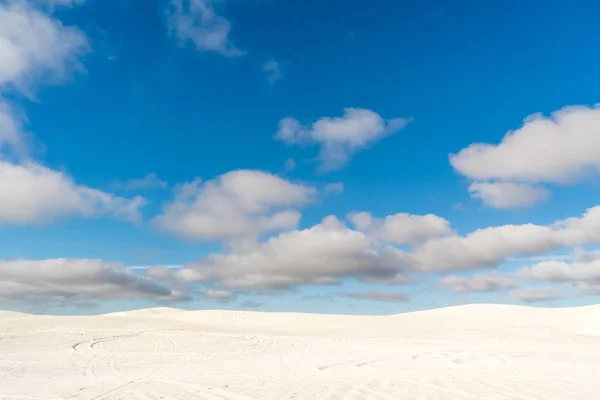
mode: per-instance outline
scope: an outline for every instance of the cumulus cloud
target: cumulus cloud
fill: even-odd
[[[390,247],[378,247],[363,233],[349,229],[335,217],[331,216],[309,229],[292,231],[281,234],[253,247],[224,254],[214,254],[186,266],[176,273],[179,279],[188,282],[218,283],[226,287],[241,290],[280,290],[308,284],[319,285],[339,284],[342,278],[351,277],[366,281],[379,280],[396,280],[401,271],[402,261],[402,253]]]
[[[271,85],[282,78],[282,73],[278,62],[274,60],[268,60],[263,66],[263,72],[265,73],[267,80]]]
[[[259,171],[249,170],[238,170],[227,173],[204,183],[200,179],[175,187],[175,200],[165,206],[164,213],[155,219],[155,223],[163,230],[194,240],[219,241],[234,241],[254,238],[261,233],[281,231],[296,228],[301,215],[294,207],[300,207],[310,202],[317,191],[311,187],[290,182],[274,175]]]
[[[514,274],[521,278],[536,281],[569,282],[586,281],[600,283],[600,260],[592,260],[594,261],[569,263],[562,261],[548,261],[542,262],[517,270]]]
[[[474,143],[455,154],[450,154],[450,163],[457,172],[477,182],[471,191],[474,196],[483,199],[486,204],[499,208],[522,207],[545,199],[548,195],[548,191],[533,184],[561,184],[575,182],[588,175],[597,175],[600,165],[600,107],[596,105],[592,107],[576,106],[564,107],[548,117],[540,114],[532,115],[526,118],[522,127],[506,134],[499,144]],[[529,185],[516,185],[523,182]]]
[[[40,84],[51,84],[64,82],[75,72],[83,69],[81,57],[90,50],[86,37],[78,28],[65,26],[59,20],[36,6],[74,5],[73,1],[10,1],[0,2],[0,54],[2,59],[0,63],[0,223],[21,224],[46,222],[72,215],[88,217],[108,215],[133,221],[140,221],[139,209],[146,201],[140,197],[128,199],[77,184],[66,174],[46,167],[28,158],[27,137],[31,134],[25,129],[27,118],[19,113],[1,96],[6,91],[15,91],[32,98],[34,88]]]
[[[518,286],[514,281],[509,278],[498,273],[487,273],[485,274],[479,274],[469,277],[449,276],[442,279],[441,282],[444,287],[449,290],[456,293],[487,292],[491,292],[508,289],[512,289]]]
[[[547,253],[560,248],[578,246],[600,240],[600,206],[589,209],[582,217],[561,220],[547,226],[530,224],[489,227],[461,236],[452,231],[447,221],[435,216],[416,216],[402,214],[376,219],[366,213],[355,213],[350,217],[357,229],[351,229],[333,216],[327,217],[319,224],[307,229],[284,232],[263,242],[251,242],[220,254],[213,254],[185,266],[179,271],[162,272],[156,277],[187,282],[198,282],[235,291],[267,291],[291,289],[303,285],[337,285],[346,277],[374,284],[406,284],[412,282],[412,272],[442,272],[494,268],[515,257],[529,257]],[[450,290],[461,293],[491,291],[518,287],[510,277],[491,272],[467,278],[450,276],[442,280],[442,284]],[[396,248],[395,244],[408,245],[407,249]]]
[[[18,224],[43,223],[72,215],[76,215],[84,217],[93,217],[107,215],[136,222],[141,221],[140,208],[147,202],[141,196],[130,199],[120,197],[98,190],[76,184],[71,177],[64,173],[53,170],[33,162],[28,162],[22,165],[13,164],[8,162],[0,161],[0,223]]]
[[[65,26],[58,20],[34,7],[30,1],[9,1],[0,3],[0,52],[2,59],[0,66],[0,86],[9,86],[26,94],[31,95],[32,86],[41,82],[45,84],[65,81],[70,77],[73,71],[82,70],[81,57],[90,50],[86,37],[78,28]]]
[[[412,244],[425,241],[431,238],[446,235],[451,233],[450,224],[447,220],[432,214],[424,215],[416,215],[401,213],[387,216],[384,218],[374,218],[371,213],[363,212],[353,212],[348,215],[348,220],[352,222],[356,229],[383,240],[388,243],[401,244]]]
[[[174,289],[162,283],[150,278],[138,275],[127,269],[120,263],[114,263],[93,259],[48,259],[46,260],[20,260],[0,262],[0,299],[4,303],[43,305],[47,306],[88,304],[94,300],[127,299],[139,298],[155,300],[163,302],[173,302],[189,300],[189,296],[185,293]]]
[[[565,296],[560,289],[553,287],[529,287],[515,290],[510,292],[510,295],[517,300],[528,303],[540,302],[558,300],[564,298]]]
[[[133,190],[156,189],[165,188],[169,185],[166,181],[162,180],[158,177],[156,173],[148,173],[145,177],[136,179],[132,179],[124,182],[116,182],[115,187],[126,190]]]
[[[400,292],[394,291],[369,291],[365,292],[345,292],[336,294],[340,297],[357,300],[363,300],[379,302],[407,302],[411,299],[405,294]]]
[[[485,205],[493,208],[502,209],[522,208],[531,206],[547,199],[550,195],[550,191],[544,188],[521,183],[501,182],[474,182],[469,186],[469,190],[471,197],[481,199]]]
[[[575,282],[573,285],[574,289],[580,294],[589,295],[596,295],[600,294],[600,283],[598,282]]]
[[[320,148],[319,157],[321,171],[329,171],[339,169],[345,166],[355,153],[373,145],[384,137],[396,133],[410,122],[411,118],[397,118],[386,120],[373,111],[359,108],[346,108],[343,117],[323,117],[309,126],[302,125],[296,118],[287,117],[280,121],[278,130],[274,138],[289,145],[318,145]]]
[[[16,109],[2,96],[11,91],[33,98],[35,87],[40,84],[56,84],[69,79],[73,73],[83,69],[81,59],[90,49],[86,36],[78,28],[65,26],[58,20],[35,6],[49,4],[47,1],[34,2],[34,1],[15,0],[0,2],[0,53],[2,61],[0,63],[0,155],[10,154],[19,157],[27,156],[27,139],[30,134],[25,129],[27,117]]]
[[[470,270],[485,267],[495,267],[513,257],[522,257],[538,255],[562,248],[583,245],[600,241],[600,206],[590,208],[583,216],[576,218],[569,218],[546,226],[533,224],[496,226],[477,230],[465,236],[454,235],[431,239],[414,247],[414,251],[410,255],[410,262],[411,268],[421,271],[437,271]]]
[[[597,172],[600,164],[600,109],[598,105],[593,107],[569,106],[555,112],[549,117],[537,114],[528,117],[520,129],[508,133],[498,145],[478,143],[474,144],[449,157],[451,164],[459,173],[475,180],[495,180],[538,183],[555,183],[572,182],[588,172]]]
[[[214,4],[220,2],[216,0],[171,0],[168,12],[168,23],[171,34],[178,38],[183,43],[189,41],[193,42],[199,50],[216,52],[228,57],[240,56],[245,54],[245,52],[237,48],[232,42],[229,37],[231,29],[231,23],[225,18],[217,14]]]

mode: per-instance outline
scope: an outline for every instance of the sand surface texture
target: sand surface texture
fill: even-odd
[[[253,399],[379,399],[383,400],[414,399],[491,399],[600,400],[600,306],[565,309],[541,309],[509,306],[471,305],[385,317],[339,316],[223,311],[184,311],[172,309],[153,309],[89,317],[34,316],[0,311],[0,399],[22,400],[33,399],[210,399],[248,400]]]

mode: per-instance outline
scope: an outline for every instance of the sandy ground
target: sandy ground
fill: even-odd
[[[219,311],[184,311],[164,308],[88,317],[52,317],[0,312],[0,399],[211,399],[247,400],[252,399],[379,399],[383,400],[414,399],[491,399],[600,400],[600,306],[566,309],[542,309],[508,306],[472,305],[385,317],[365,317]]]

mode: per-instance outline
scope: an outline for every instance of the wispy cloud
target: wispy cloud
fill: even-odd
[[[131,179],[124,182],[116,181],[113,186],[116,188],[126,190],[134,190],[157,189],[165,188],[169,185],[166,181],[162,180],[154,173],[148,173],[145,177],[136,179]]]
[[[278,130],[274,136],[274,138],[288,145],[318,145],[320,149],[318,158],[320,162],[319,169],[324,172],[340,169],[347,165],[354,154],[373,145],[383,138],[396,133],[410,122],[412,118],[402,118],[384,119],[378,114],[371,110],[356,108],[346,108],[342,117],[323,117],[306,127],[294,118],[288,117],[280,120]]]
[[[245,52],[236,47],[230,39],[231,24],[229,20],[217,14],[215,7],[216,0],[171,0],[168,12],[168,24],[172,35],[178,38],[182,44],[188,41],[192,41],[199,50],[216,52],[228,57],[244,56]]]
[[[279,63],[274,60],[268,60],[263,66],[263,71],[265,74],[269,83],[272,84],[281,79],[282,78],[282,74]]]

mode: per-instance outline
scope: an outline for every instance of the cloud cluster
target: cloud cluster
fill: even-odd
[[[543,286],[522,286],[522,282],[518,282],[515,278],[524,278],[523,274],[503,274],[496,271],[480,274],[476,274],[470,277],[450,276],[443,278],[440,282],[446,289],[454,293],[462,294],[507,291],[512,298],[521,302],[530,303],[552,301],[561,299],[566,297],[562,290],[558,287],[549,285]],[[589,293],[594,290],[589,290],[590,286],[589,282],[577,282],[583,287],[579,290],[583,292],[587,288]],[[544,281],[544,279],[539,279],[539,281]]]
[[[384,218],[373,218],[369,213],[353,213],[348,216],[357,229],[352,229],[333,216],[327,217],[319,224],[307,229],[287,231],[272,237],[265,242],[253,242],[222,253],[213,254],[186,265],[179,271],[162,270],[149,272],[152,277],[225,288],[231,291],[262,291],[285,290],[304,285],[335,285],[347,278],[378,284],[404,284],[412,282],[416,273],[443,273],[494,268],[516,257],[541,255],[562,248],[570,248],[600,241],[600,206],[589,209],[582,217],[561,220],[549,225],[507,225],[480,229],[464,236],[456,234],[445,219],[432,215],[423,216],[404,214],[391,215]],[[526,272],[511,276],[504,276],[494,271],[469,277],[449,276],[440,281],[443,286],[456,293],[485,292],[513,289],[518,287],[517,279],[524,281]],[[585,267],[575,266],[577,274],[569,281],[595,283],[594,265]],[[540,275],[543,266],[546,276],[537,275],[540,281],[559,281],[558,276],[552,279],[548,272],[550,262],[541,262],[532,271]],[[563,274],[573,272],[562,265],[562,280],[567,281]],[[594,253],[580,253],[578,257],[590,259]]]
[[[329,171],[339,169],[345,166],[356,152],[373,145],[384,137],[396,133],[410,122],[411,118],[397,118],[386,120],[372,110],[358,108],[346,108],[343,117],[323,117],[308,126],[302,125],[297,119],[289,117],[280,120],[278,130],[274,138],[289,145],[316,145],[320,147],[319,157],[320,164],[319,168],[323,171]]]
[[[78,305],[89,305],[91,301],[98,300],[125,299],[148,299],[164,302],[175,302],[189,300],[189,296],[184,292],[176,290],[151,278],[133,273],[119,263],[113,263],[92,259],[50,259],[46,260],[20,260],[0,262],[0,301],[4,304],[40,304],[45,306]]]
[[[363,233],[349,229],[335,217],[331,216],[309,229],[289,231],[251,247],[223,254],[214,254],[186,266],[176,273],[178,279],[188,282],[218,283],[226,287],[241,290],[277,290],[288,289],[302,285],[327,285],[340,283],[342,278],[351,277],[369,282],[383,281],[402,282],[399,278],[400,268],[404,262],[401,252],[388,246],[378,246]]]
[[[517,277],[524,280],[534,282],[542,282],[560,284],[567,284],[571,286],[580,294],[596,294],[600,293],[600,255],[598,251],[594,251],[588,252],[580,248],[576,248],[573,254],[572,261],[568,262],[563,260],[554,260],[543,261],[517,270],[514,274]]]
[[[575,182],[588,175],[597,175],[600,168],[600,106],[591,107],[579,106],[569,106],[555,112],[549,117],[538,114],[527,117],[522,128],[507,133],[498,145],[475,143],[450,156],[450,163],[458,173],[477,182],[470,190],[474,196],[482,199],[486,205],[498,208],[523,207],[547,199],[549,192],[537,185],[544,184],[561,184]]]
[[[225,18],[217,14],[214,4],[219,2],[216,0],[171,0],[168,12],[168,23],[171,33],[183,43],[187,41],[192,41],[199,50],[216,52],[228,57],[240,56],[245,54],[245,52],[237,48],[232,42],[229,37],[231,29],[231,23]]]
[[[203,183],[200,179],[175,187],[175,200],[166,205],[163,213],[155,219],[155,223],[164,231],[173,233],[191,240],[220,241],[233,242],[253,239],[262,233],[288,230],[296,227],[301,215],[295,208],[303,206],[310,202],[317,192],[314,188],[300,184],[293,183],[271,174],[254,170],[235,170]]]
[[[505,262],[512,257],[541,255],[558,249],[584,245],[600,241],[600,206],[589,208],[586,213],[578,218],[570,218],[556,222],[548,226],[531,224],[517,225],[506,225],[479,229],[465,236],[453,235],[438,238],[434,238],[416,246],[411,254],[411,268],[424,272],[470,270],[495,267]]]
[[[545,225],[532,224],[491,226],[461,236],[451,228],[450,222],[440,216],[399,213],[378,218],[365,211],[348,214],[352,229],[333,215],[311,227],[299,229],[300,209],[316,199],[318,189],[257,170],[235,170],[207,181],[198,179],[174,187],[174,197],[152,222],[163,231],[194,241],[225,242],[224,252],[211,254],[179,269],[152,267],[142,276],[117,263],[83,259],[20,260],[0,262],[0,300],[4,302],[85,305],[104,299],[141,298],[167,302],[189,300],[191,292],[182,289],[191,285],[199,298],[228,302],[241,293],[288,290],[304,285],[338,285],[348,278],[375,284],[406,284],[421,273],[447,273],[494,268],[515,257],[536,256],[564,248],[594,244],[600,241],[600,206],[589,208],[584,215]],[[84,69],[82,59],[91,49],[85,34],[76,27],[66,26],[53,15],[53,8],[72,6],[85,0],[0,0],[0,192],[0,224],[46,223],[71,216],[89,217],[106,216],[140,222],[140,208],[147,202],[141,197],[126,198],[82,185],[67,173],[49,168],[29,157],[27,119],[8,101],[7,92],[32,99],[39,85],[63,83]],[[506,134],[499,144],[475,143],[450,156],[450,162],[456,171],[470,180],[469,193],[490,207],[501,209],[527,207],[549,198],[548,185],[571,183],[598,173],[600,163],[600,106],[588,107],[567,107],[547,117],[536,115],[528,117],[520,129]],[[355,154],[406,127],[411,118],[386,119],[369,109],[346,108],[342,117],[323,117],[307,125],[291,117],[281,119],[275,138],[287,145],[318,145],[319,170],[330,171],[346,166]],[[551,301],[565,296],[556,286],[518,287],[521,281],[543,284],[569,284],[582,293],[600,293],[600,256],[595,252],[576,251],[572,260],[544,260],[507,275],[489,271],[468,277],[447,275],[440,283],[454,293],[508,291],[511,297],[524,302]],[[168,19],[170,30],[183,43],[191,40],[199,49],[233,57],[245,54],[230,41],[231,23],[216,12],[218,0],[170,0]],[[410,301],[406,294],[392,290],[336,293],[336,298],[386,302]],[[154,174],[120,184],[120,189],[139,190],[168,186]],[[271,84],[282,77],[278,62],[271,60],[262,68]],[[343,191],[341,182],[322,186],[325,195]],[[292,158],[285,163],[286,171],[293,171],[296,164]],[[241,306],[256,307],[261,304],[246,301]]]
[[[594,295],[600,293],[600,251],[587,251],[577,247],[569,258],[549,256],[531,258],[543,260],[521,268],[513,272],[502,273],[495,271],[472,275],[471,277],[451,276],[444,277],[440,282],[446,289],[456,293],[491,292],[510,290],[509,294],[516,300],[529,303],[556,300],[567,297],[561,288],[570,287],[575,289],[574,293],[580,295]],[[582,226],[580,219],[576,225]],[[578,220],[570,219],[571,224]],[[565,226],[564,222],[556,224]]]
[[[63,172],[50,169],[28,158],[27,143],[26,118],[18,113],[2,96],[4,90],[14,91],[32,97],[34,86],[64,82],[74,73],[82,69],[81,58],[90,49],[86,36],[78,28],[65,26],[51,15],[35,7],[35,2],[21,1],[0,2],[0,51],[2,58],[0,65],[0,223],[21,224],[49,222],[58,218],[74,215],[89,217],[108,215],[137,222],[141,219],[139,210],[146,202],[141,196],[130,199],[119,197],[103,191],[76,184],[72,177]],[[57,5],[56,1],[42,4]],[[64,6],[73,3],[62,1]]]

